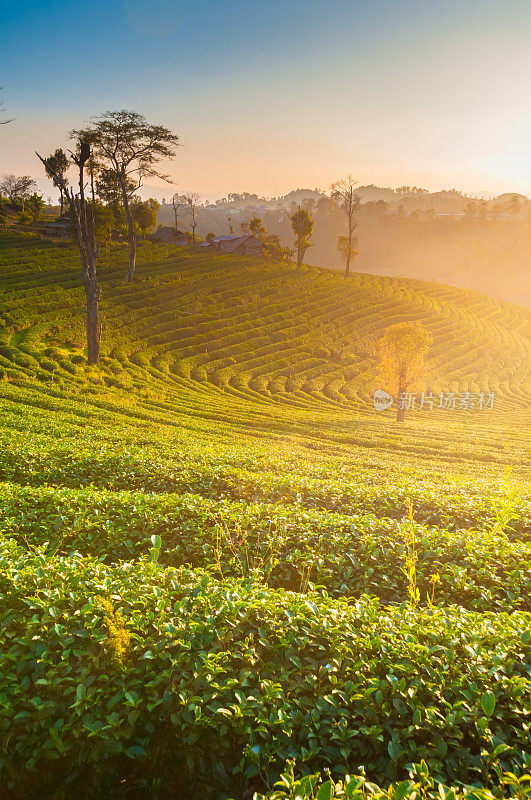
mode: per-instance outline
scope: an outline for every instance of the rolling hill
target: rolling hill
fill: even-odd
[[[337,779],[364,769],[371,786],[344,795],[356,798],[495,800],[502,780],[526,788],[530,770],[531,656],[531,566],[529,450],[530,361],[529,311],[470,292],[434,283],[357,274],[348,279],[330,271],[168,247],[141,246],[135,284],[124,283],[126,252],[117,246],[100,258],[102,354],[99,366],[86,367],[78,257],[73,246],[22,234],[0,233],[0,779],[5,800],[135,799],[250,800],[256,791],[267,796],[289,760],[297,775],[314,771],[325,779],[318,797],[331,797],[324,769]],[[411,410],[403,424],[373,409],[372,393],[379,384],[374,353],[379,336],[388,324],[418,318],[434,333],[428,380],[432,392],[496,392],[493,409]]]
[[[137,282],[130,287],[123,284],[123,252],[115,248],[105,255],[99,270],[102,289],[102,362],[97,372],[102,385],[162,389],[166,395],[207,393],[211,403],[235,402],[322,409],[369,410],[372,394],[379,385],[376,357],[378,337],[389,324],[403,320],[420,320],[434,335],[427,381],[433,392],[497,392],[496,411],[505,413],[527,407],[531,397],[529,336],[531,315],[526,310],[475,293],[433,283],[358,274],[347,280],[327,270],[242,259],[183,250],[172,251],[145,246]],[[4,319],[0,367],[9,378],[32,376],[45,383],[51,376],[69,386],[84,380],[82,295],[79,283],[76,252],[70,246],[7,233],[1,240],[1,281]]]

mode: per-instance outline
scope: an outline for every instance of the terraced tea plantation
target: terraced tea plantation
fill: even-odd
[[[100,366],[87,368],[83,352],[83,295],[73,246],[5,232],[0,238],[0,796],[8,800],[96,798],[189,798],[193,800],[309,798],[524,798],[531,793],[531,508],[529,475],[530,315],[521,308],[443,285],[358,274],[348,279],[325,270],[148,245],[139,249],[138,281],[124,284],[126,253],[117,247],[101,255],[102,356]],[[391,411],[374,412],[371,395],[378,386],[376,341],[389,323],[421,319],[435,338],[428,365],[431,392],[495,393],[494,408],[414,410],[398,425]]]

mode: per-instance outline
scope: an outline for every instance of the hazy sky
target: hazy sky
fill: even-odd
[[[67,143],[65,132],[105,109],[131,108],[179,133],[182,145],[174,162],[167,167],[181,190],[196,190],[207,196],[245,190],[275,196],[297,187],[326,187],[339,176],[352,172],[361,182],[388,185],[416,184],[432,189],[456,187],[472,193],[518,191],[531,195],[531,0],[239,0],[46,0],[0,0],[0,82],[6,111],[17,120],[0,128],[0,172],[41,174],[33,150],[46,153]]]

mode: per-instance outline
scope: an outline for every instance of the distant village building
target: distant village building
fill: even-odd
[[[210,250],[228,254],[233,253],[262,257],[264,250],[264,245],[258,238],[251,234],[246,234],[242,235],[229,235],[215,236],[201,246]]]
[[[160,228],[149,237],[152,242],[157,243],[171,243],[183,246],[187,246],[190,242],[192,238],[190,234],[169,226],[164,226]]]
[[[57,219],[47,223],[45,229],[45,234],[48,236],[52,236],[61,238],[65,238],[69,236],[73,233],[73,226],[69,214],[65,213]]]

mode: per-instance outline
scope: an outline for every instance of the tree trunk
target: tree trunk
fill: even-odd
[[[350,220],[349,222],[349,229],[348,244],[348,248],[346,258],[346,265],[345,276],[349,276],[350,272],[351,251],[352,249],[352,232],[350,228]]]
[[[299,239],[297,242],[297,266],[301,266],[303,258],[301,243]]]
[[[98,362],[100,345],[98,319],[98,308],[100,291],[96,280],[90,280],[85,284],[86,302],[87,359],[88,364],[93,365]]]
[[[400,408],[400,396],[405,394],[405,389],[403,385],[399,385],[398,392],[397,411],[396,422],[403,422],[405,418],[405,406]]]
[[[88,220],[84,191],[84,166],[90,154],[90,147],[86,141],[80,140],[80,153],[74,159],[79,168],[79,194],[75,195],[73,189],[68,190],[64,180],[59,173],[53,173],[61,190],[61,202],[63,206],[63,196],[67,198],[77,239],[81,262],[82,278],[86,296],[87,361],[90,366],[97,363],[99,359],[100,337],[98,327],[98,308],[100,296],[100,290],[98,285],[96,265],[99,252],[99,245],[95,242],[94,229],[94,219]],[[36,154],[46,168],[46,161],[36,152]]]
[[[125,170],[121,169],[119,173],[119,179],[122,192],[124,207],[128,225],[129,257],[129,268],[126,278],[127,282],[133,282],[134,278],[136,262],[136,242],[134,228],[134,223],[130,208],[129,199],[127,193]]]
[[[63,191],[61,187],[60,194],[60,211],[61,217],[63,214],[64,204],[64,200]]]

